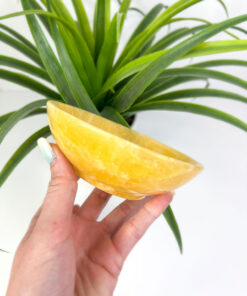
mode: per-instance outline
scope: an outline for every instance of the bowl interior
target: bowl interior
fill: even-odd
[[[109,133],[113,135],[121,138],[134,144],[142,147],[156,153],[182,161],[188,163],[195,165],[200,165],[196,161],[184,154],[172,148],[149,137],[139,133],[131,129],[114,122],[105,118],[78,108],[58,102],[54,101],[49,101],[48,104],[51,103],[55,108],[57,107],[61,110],[65,112],[69,115],[81,120],[84,124],[88,124],[96,128]]]

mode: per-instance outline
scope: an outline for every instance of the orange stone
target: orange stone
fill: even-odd
[[[202,170],[202,166],[197,162],[191,158],[153,139],[128,128],[105,118],[75,107],[55,101],[48,101],[47,106],[49,123],[52,134],[59,148],[74,167],[76,173],[83,179],[104,191],[123,198],[130,199],[136,199],[141,198],[147,195],[151,195],[173,190],[184,184],[193,178]]]

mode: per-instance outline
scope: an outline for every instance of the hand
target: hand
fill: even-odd
[[[126,257],[134,246],[140,239],[151,224],[166,208],[173,198],[171,192],[135,201],[124,201],[100,222],[96,220],[110,198],[109,194],[95,188],[82,206],[74,205],[77,188],[78,177],[71,166],[55,144],[50,144],[56,156],[51,165],[51,179],[46,196],[42,205],[33,218],[28,229],[17,250],[12,267],[7,296],[42,296],[46,295],[59,296],[108,296],[112,295],[120,272]]]

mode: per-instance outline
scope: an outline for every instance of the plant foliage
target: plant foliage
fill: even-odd
[[[234,32],[247,34],[240,25],[247,20],[247,13],[230,19],[228,9],[222,0],[216,0],[225,12],[228,18],[216,24],[195,17],[187,18],[177,15],[206,0],[178,0],[168,7],[161,3],[155,6],[145,14],[138,8],[131,6],[131,0],[118,0],[119,8],[113,15],[111,11],[111,0],[96,0],[93,23],[91,26],[82,0],[71,0],[74,13],[70,12],[62,0],[20,0],[24,10],[0,17],[0,41],[15,49],[28,58],[28,62],[0,54],[0,78],[30,89],[44,96],[43,100],[36,100],[18,110],[0,116],[0,143],[16,123],[28,117],[46,113],[45,103],[49,99],[58,100],[100,115],[128,127],[127,118],[140,111],[155,110],[167,110],[194,113],[220,120],[247,131],[247,123],[227,113],[197,103],[180,102],[179,99],[210,97],[235,100],[236,102],[246,104],[247,98],[237,93],[208,88],[198,88],[169,91],[170,88],[191,81],[215,79],[246,89],[247,81],[235,76],[211,68],[228,65],[246,67],[247,62],[233,59],[218,60],[214,59],[181,67],[172,66],[176,61],[193,57],[214,55],[225,52],[247,50],[247,40],[241,40]],[[18,164],[36,145],[36,140],[41,136],[48,137],[51,129],[47,126],[42,128],[25,140],[1,170],[0,175],[0,187]],[[124,31],[124,25],[131,11],[139,12],[141,19],[122,51],[117,56],[120,39]],[[15,30],[5,25],[3,19],[25,16],[34,41],[28,40]],[[172,230],[182,253],[182,238],[174,215],[170,207],[163,214]],[[209,39],[223,32],[226,39],[219,41]],[[163,36],[157,40],[157,32],[163,32]],[[181,27],[173,29],[172,23],[177,23]],[[195,24],[187,27],[187,21]]]

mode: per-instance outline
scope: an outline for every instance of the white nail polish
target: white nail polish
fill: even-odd
[[[56,156],[55,153],[46,139],[42,137],[43,138],[39,138],[37,141],[38,146],[43,156],[48,163],[51,164],[54,160]]]

